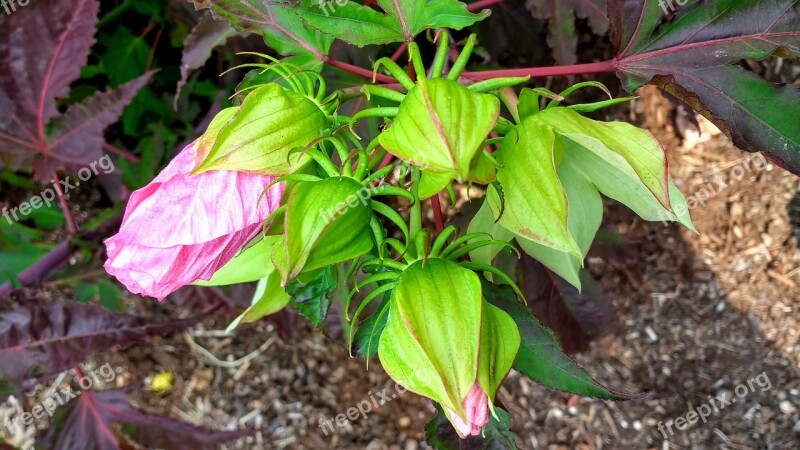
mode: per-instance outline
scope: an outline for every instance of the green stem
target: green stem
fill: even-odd
[[[421,211],[421,202],[419,199],[419,183],[421,176],[420,169],[413,166],[411,178],[412,183],[411,192],[415,199],[416,199],[410,210],[409,237],[410,241],[406,244],[410,250],[412,248],[411,243],[415,241],[415,237],[422,228]]]
[[[117,6],[113,9],[107,14],[101,18],[97,24],[97,28],[100,29],[109,24],[113,22],[123,16],[134,4],[134,0],[124,0],[121,4]]]

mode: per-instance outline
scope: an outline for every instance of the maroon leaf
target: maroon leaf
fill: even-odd
[[[26,387],[34,381],[44,381],[78,364],[94,354],[108,350],[116,346],[124,347],[143,342],[155,336],[162,336],[191,327],[207,317],[208,313],[193,318],[162,323],[155,323],[150,319],[128,314],[114,313],[99,306],[37,298],[31,298],[20,302],[8,301],[0,306],[0,365],[3,369],[3,381],[16,383]]]
[[[603,292],[598,283],[585,272],[581,272],[582,292],[578,292],[575,288],[545,268],[542,264],[523,254],[520,264],[522,290],[533,313],[544,325],[555,333],[564,351],[569,355],[585,350],[590,341],[611,331],[616,320],[610,300]]]
[[[117,121],[124,109],[133,99],[139,90],[144,87],[154,72],[149,72],[111,91],[97,93],[78,104],[71,105],[64,114],[53,122],[52,137],[48,143],[48,154],[38,156],[35,165],[41,173],[49,174],[56,166],[76,171],[103,157],[104,133],[105,128]]]
[[[553,51],[554,58],[560,65],[568,65],[577,63],[576,49],[577,45],[577,35],[575,27],[575,17],[588,19],[588,23],[594,32],[600,35],[605,34],[608,29],[608,20],[606,16],[606,0],[527,0],[526,5],[534,17],[548,22],[548,43]]]
[[[167,297],[166,301],[177,306],[182,309],[197,311],[207,311],[212,309],[224,315],[236,315],[251,305],[249,300],[253,296],[254,289],[247,289],[248,285],[235,285],[230,288],[240,291],[230,296],[225,294],[220,287],[203,287],[190,285],[182,288]]]
[[[11,15],[0,15],[0,64],[4,68],[0,80],[0,87],[15,103],[18,117],[25,122],[34,121],[38,126],[28,130],[41,132],[49,120],[57,114],[55,99],[68,96],[70,84],[80,76],[80,69],[86,64],[91,47],[94,42],[95,26],[97,21],[98,5],[97,0],[78,0],[74,1],[36,1],[18,9]]]
[[[176,94],[176,103],[177,98],[188,79],[189,74],[194,70],[203,67],[211,55],[214,48],[224,43],[233,32],[229,22],[222,20],[215,20],[211,14],[208,13],[203,15],[184,41],[184,45],[181,66],[181,79],[178,84]]]
[[[797,125],[800,114],[800,89],[796,86],[778,86],[739,66],[745,60],[762,61],[772,56],[800,58],[800,0],[722,0],[704,1],[682,6],[678,3],[637,0],[609,0],[608,5],[613,40],[618,51],[615,63],[617,73],[627,90],[631,92],[646,84],[653,84],[673,95],[713,122],[743,150],[764,152],[779,164],[800,175],[800,129]],[[672,4],[671,19],[667,24],[661,4]]]
[[[102,392],[83,391],[75,400],[62,426],[39,439],[40,448],[49,448],[61,450],[115,450],[129,447],[121,445],[132,438],[141,446],[148,448],[181,449],[214,449],[224,443],[247,436],[250,432],[246,430],[224,431],[216,431],[173,420],[165,417],[149,415],[131,406],[127,398],[128,390],[114,390]],[[131,437],[123,436],[119,426],[123,424],[132,425],[136,427]]]
[[[27,164],[34,163],[34,173],[40,181],[48,181],[56,168],[72,170],[87,166],[102,156],[103,134],[105,128],[117,120],[122,111],[149,78],[148,74],[112,92],[96,94],[81,104],[71,106],[62,117],[56,107],[56,99],[68,97],[70,84],[80,76],[81,67],[86,64],[94,38],[98,9],[97,0],[79,0],[72,2],[62,1],[52,2],[38,1],[17,9],[13,14],[0,16],[0,93],[0,162],[15,169],[25,168]]]

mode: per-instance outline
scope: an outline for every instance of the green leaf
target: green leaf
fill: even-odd
[[[415,35],[427,29],[446,28],[454,30],[459,30],[472,25],[487,18],[491,12],[488,8],[476,14],[470,13],[467,9],[464,3],[454,0],[431,0],[417,17],[414,27],[414,33]],[[423,3],[425,0],[417,0],[417,3]]]
[[[112,311],[123,311],[123,305],[120,300],[120,297],[125,294],[118,286],[109,280],[105,279],[99,281],[97,284],[97,292],[99,296],[99,302],[102,307]]]
[[[81,303],[87,303],[90,301],[98,294],[97,289],[97,285],[83,282],[80,282],[76,288],[76,299]]]
[[[216,115],[209,125],[206,130],[197,140],[195,145],[196,149],[196,164],[199,165],[208,157],[214,146],[220,133],[231,121],[239,110],[239,107],[230,107],[222,110]]]
[[[679,7],[679,13],[669,22],[662,25],[664,12],[655,1],[633,0],[609,0],[609,14],[616,52],[615,68],[626,89],[631,92],[646,84],[654,84],[673,95],[710,120],[743,150],[753,152],[764,152],[779,164],[796,174],[800,173],[800,128],[797,124],[800,113],[800,89],[795,85],[782,86],[771,83],[755,73],[742,67],[745,60],[761,61],[773,57],[793,59],[800,57],[800,11],[797,0],[723,0],[700,2]]]
[[[556,250],[550,247],[544,246],[520,236],[517,240],[520,246],[527,254],[536,259],[558,275],[580,290],[581,284],[579,273],[585,258],[601,224],[603,213],[602,199],[597,189],[590,181],[586,179],[576,166],[575,158],[566,157],[558,169],[558,175],[568,199],[568,230],[581,251],[582,258],[578,258],[572,254]]]
[[[483,201],[482,205],[469,224],[467,231],[468,234],[477,233],[487,233],[492,236],[492,240],[507,242],[514,238],[514,234],[506,229],[496,221],[487,200]],[[498,244],[494,244],[479,248],[470,252],[470,259],[474,262],[491,265],[495,257],[505,246]]]
[[[368,7],[349,1],[340,7],[335,0],[329,3],[325,2],[315,4],[305,8],[299,8],[296,12],[302,19],[312,27],[343,41],[362,47],[366,45],[381,44],[403,41],[404,37],[402,30],[395,19]]]
[[[312,27],[341,40],[359,46],[382,44],[405,41],[410,43],[417,34],[428,29],[439,28],[461,29],[486,18],[489,14],[489,10],[485,10],[478,14],[469,13],[465,4],[454,0],[377,0],[384,14],[369,7],[350,1],[343,4],[335,0],[322,2],[306,0],[304,8],[297,8],[295,12]]]
[[[499,118],[500,106],[499,100],[494,95],[474,93],[455,81],[444,79],[421,80],[406,96],[400,106],[397,117],[379,137],[380,144],[397,157],[433,172],[446,173],[463,180],[467,178],[473,160],[483,148],[483,143]]]
[[[392,378],[412,392],[428,397],[463,416],[462,403],[476,380],[478,358],[480,347],[481,322],[483,303],[479,278],[475,273],[447,260],[432,258],[423,265],[423,261],[417,261],[404,270],[398,280],[394,291],[387,324],[380,340],[378,353],[382,366]]]
[[[386,325],[388,318],[388,314],[379,314],[390,300],[390,293],[387,293],[377,310],[379,312],[374,314],[362,322],[355,334],[353,340],[358,353],[367,360],[377,355],[379,343]]]
[[[672,182],[668,180],[670,207],[668,211],[646,186],[631,165],[620,155],[612,151],[595,139],[585,136],[568,135],[562,140],[566,150],[566,159],[571,159],[570,164],[574,163],[575,172],[581,173],[584,178],[590,181],[604,195],[624,204],[646,221],[677,221],[691,230],[696,232],[689,216],[685,199]]]
[[[250,306],[231,323],[226,330],[226,332],[231,332],[241,323],[249,323],[254,322],[262,318],[280,311],[285,308],[292,298],[280,285],[280,278],[275,270],[271,270],[270,273],[259,281]]]
[[[17,275],[44,256],[52,245],[36,244],[32,242],[45,238],[44,233],[36,229],[30,228],[16,222],[9,223],[10,219],[1,216],[0,221],[0,284],[7,282],[17,285]]]
[[[447,187],[454,180],[454,176],[449,173],[441,173],[424,170],[422,169],[419,184],[419,190],[418,195],[420,200],[425,200],[437,194]]]
[[[305,25],[293,10],[300,7],[293,2],[282,0],[273,0],[266,2],[259,0],[194,0],[195,8],[199,10],[209,8],[216,19],[229,21],[236,30],[249,32],[263,35],[268,45],[283,55],[311,54],[320,60],[327,54],[333,41],[331,37]],[[305,0],[306,5],[312,4],[310,0]]]
[[[610,400],[630,399],[630,396],[612,392],[597,382],[562,351],[552,331],[541,325],[528,308],[518,303],[512,290],[507,287],[498,287],[485,282],[484,294],[489,302],[508,313],[518,326],[523,340],[514,367],[521,373],[549,388],[586,396]]]
[[[100,55],[101,64],[110,81],[111,87],[117,87],[145,73],[150,52],[150,46],[143,36],[137,36],[124,26],[114,28],[112,35],[101,35],[98,41],[105,49]]]
[[[244,249],[237,255],[217,271],[209,281],[198,280],[191,284],[202,286],[222,286],[257,281],[267,277],[275,271],[274,267],[270,259],[270,253],[273,246],[282,238],[279,236],[268,236],[262,238],[257,242]]]
[[[374,242],[369,230],[369,223],[372,216],[372,207],[368,200],[370,191],[351,178],[344,177],[308,182],[298,182],[289,194],[284,222],[285,233],[283,240],[278,242],[273,249],[272,260],[281,275],[284,285],[290,279],[303,272],[311,271],[355,258],[367,253],[373,248]]]
[[[502,226],[518,235],[538,243],[582,258],[581,250],[570,235],[567,226],[567,198],[556,171],[554,156],[558,142],[552,129],[541,121],[538,114],[524,119],[505,138],[495,156],[500,165],[498,169],[497,177],[502,187],[505,200],[504,209],[498,191],[492,185],[487,192],[487,199],[494,215]]]
[[[478,383],[488,395],[490,399],[494,399],[497,390],[511,369],[519,351],[521,339],[519,331],[513,319],[504,311],[484,301],[481,329],[481,339],[478,367]]]
[[[230,170],[274,176],[286,175],[299,166],[302,157],[298,154],[289,162],[289,152],[296,148],[303,148],[319,137],[327,124],[326,115],[315,102],[300,94],[291,92],[276,84],[269,84],[253,91],[219,133],[213,147],[204,161],[195,170],[193,174],[197,174],[212,170]]]
[[[669,208],[668,181],[666,155],[658,142],[651,133],[627,123],[621,122],[601,122],[587,118],[568,108],[558,107],[542,111],[538,115],[542,122],[550,126],[558,133],[574,141],[607,153],[613,152],[622,157],[634,170],[644,184],[665,207]]]
[[[39,208],[32,211],[29,216],[33,221],[35,225],[38,229],[49,230],[54,230],[62,226],[65,222],[65,218],[61,209],[55,203],[50,205]]]
[[[336,271],[334,267],[327,267],[317,273],[315,277],[307,283],[303,283],[299,280],[295,278],[287,286],[286,291],[292,298],[293,304],[300,314],[304,316],[313,325],[318,328],[322,327],[323,322],[327,316],[331,303],[330,295],[335,291],[337,284]]]

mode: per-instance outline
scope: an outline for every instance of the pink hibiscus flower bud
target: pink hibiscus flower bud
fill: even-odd
[[[466,416],[466,421],[455,412],[448,409],[448,417],[461,438],[479,435],[482,429],[489,422],[489,398],[486,392],[476,382],[469,391],[467,396],[463,402],[462,406]]]
[[[189,175],[196,165],[196,142],[180,152],[150,184],[132,193],[119,232],[105,241],[108,259],[104,266],[107,272],[115,277],[133,293],[154,297],[160,301],[179,288],[199,280],[208,280],[260,232],[264,221],[270,213],[279,207],[284,189],[283,183],[276,184],[262,197],[264,190],[275,178],[224,170],[207,172],[194,176]]]

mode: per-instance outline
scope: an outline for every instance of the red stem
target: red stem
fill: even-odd
[[[107,143],[106,142],[103,146],[104,149],[109,152],[117,155],[130,162],[136,163],[140,163],[140,158],[124,150]]]
[[[489,6],[503,2],[505,0],[482,0],[475,2],[468,5],[467,8],[469,11],[473,11],[482,9]]]
[[[444,229],[444,225],[442,209],[438,193],[431,197],[431,202],[434,215],[434,220],[436,228],[437,233],[441,233]]]
[[[354,74],[362,76],[369,79],[373,79],[373,72],[366,69],[332,59],[328,59],[324,62],[329,65]],[[395,83],[394,79],[388,76],[379,73],[375,74],[375,79],[383,83]]]
[[[394,155],[387,153],[388,154],[384,157],[379,166],[379,170],[389,165],[393,161],[394,157]]]
[[[601,62],[563,66],[543,67],[496,70],[473,72],[464,72],[463,77],[478,80],[482,80],[494,78],[509,77],[520,77],[529,76],[534,78],[541,77],[578,75],[601,73],[608,73],[616,71],[616,60],[610,60]]]
[[[56,191],[59,203],[60,206],[64,214],[66,222],[68,232],[70,236],[74,236],[77,232],[77,228],[73,217],[66,199],[60,185],[60,180],[56,171],[53,171],[53,185]]]
[[[405,52],[408,46],[405,42],[400,45],[400,46],[394,53],[391,57],[392,61],[397,61]]]

